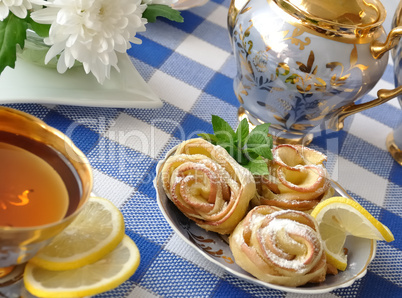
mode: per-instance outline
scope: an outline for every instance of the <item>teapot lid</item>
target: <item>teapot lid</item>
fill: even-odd
[[[380,0],[286,0],[272,0],[284,10],[298,19],[303,26],[313,30],[320,35],[324,34],[329,38],[341,38],[352,43],[364,43],[377,37],[375,33],[385,20],[386,15],[386,11]]]

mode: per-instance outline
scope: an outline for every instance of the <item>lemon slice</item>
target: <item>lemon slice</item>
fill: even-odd
[[[390,242],[394,240],[392,232],[384,225],[373,217],[370,213],[354,200],[343,197],[333,197],[318,204],[314,209],[311,214],[317,220],[327,257],[327,262],[331,264],[341,271],[345,270],[347,265],[347,257],[344,252],[344,244],[347,236],[352,235],[357,237],[380,240],[384,240]]]
[[[91,197],[80,213],[69,226],[54,238],[49,245],[44,248],[34,257],[30,261],[31,263],[48,270],[55,270],[57,271],[74,269],[97,261],[113,250],[121,241],[125,234],[124,219],[119,209],[112,203],[106,199],[95,197]]]
[[[140,253],[135,243],[126,235],[120,244],[111,252],[97,262],[76,269],[63,271],[52,271],[36,266],[30,261],[25,268],[24,277],[24,283],[27,290],[32,294],[39,297],[82,297],[95,295],[112,289],[118,286],[129,278],[136,270],[140,262]]]

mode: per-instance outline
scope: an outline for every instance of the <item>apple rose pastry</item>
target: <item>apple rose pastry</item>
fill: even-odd
[[[229,245],[237,264],[246,271],[263,281],[274,284],[288,286],[299,286],[311,282],[321,282],[325,280],[326,274],[326,258],[317,224],[313,217],[304,212],[292,210],[285,210],[271,206],[257,206],[251,210],[239,224],[229,238]]]
[[[178,208],[185,215],[206,230],[217,232],[221,234],[229,234],[246,214],[250,200],[254,197],[256,190],[254,178],[250,172],[238,164],[227,152],[224,148],[212,144],[202,139],[191,139],[180,144],[175,153],[167,159],[161,171],[164,190],[169,198]]]
[[[268,162],[270,175],[256,177],[257,191],[257,195],[252,201],[252,205],[267,205],[276,206],[285,209],[290,209],[308,212],[312,210],[322,199],[331,197],[335,191],[330,185],[330,181],[327,177],[327,172],[323,164],[326,159],[325,155],[315,150],[298,145],[289,145],[280,145],[273,149],[273,160]]]

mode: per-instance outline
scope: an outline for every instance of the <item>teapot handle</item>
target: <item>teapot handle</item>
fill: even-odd
[[[329,122],[329,128],[334,130],[338,130],[342,129],[344,125],[343,123],[345,118],[351,115],[362,111],[382,104],[402,94],[402,86],[390,90],[384,89],[378,90],[377,94],[377,98],[371,101],[365,103],[359,104],[352,104],[341,109],[332,116]],[[385,53],[393,48],[398,45],[399,41],[402,36],[402,26],[400,26],[392,29],[389,33],[385,42],[374,41],[371,45],[371,53],[375,59],[380,59]]]
[[[402,86],[398,86],[397,88],[389,90],[387,89],[381,89],[377,91],[377,98],[368,102],[360,104],[352,104],[341,109],[336,113],[331,118],[328,124],[329,128],[337,131],[342,129],[344,125],[344,119],[349,116],[367,109],[378,106],[402,94]]]
[[[398,44],[400,39],[402,35],[402,26],[400,26],[392,29],[389,33],[385,42],[383,43],[382,43],[377,40],[373,41],[371,45],[371,50],[372,56],[376,59],[380,59],[385,53],[393,48]]]

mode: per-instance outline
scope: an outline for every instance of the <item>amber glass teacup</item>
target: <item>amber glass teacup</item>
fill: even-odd
[[[17,110],[1,106],[0,111],[0,275],[5,275],[17,265],[25,263],[31,258],[55,236],[59,233],[73,221],[89,198],[93,186],[92,173],[88,160],[66,135],[33,116]]]

